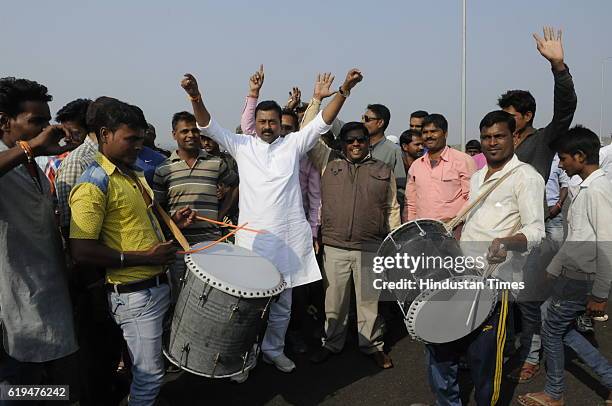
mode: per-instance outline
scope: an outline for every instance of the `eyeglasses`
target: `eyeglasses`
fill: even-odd
[[[368,137],[363,136],[361,137],[354,137],[343,139],[344,143],[349,144],[353,144],[355,140],[356,141],[362,144],[368,142]]]
[[[366,115],[362,115],[362,120],[366,123],[376,120],[380,120],[380,118],[376,117],[371,117]]]

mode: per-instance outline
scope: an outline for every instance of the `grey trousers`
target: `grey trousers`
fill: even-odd
[[[362,268],[362,252],[358,250],[350,250],[324,246],[324,268],[323,277],[325,296],[325,311],[326,315],[325,330],[325,336],[323,340],[323,346],[333,352],[340,352],[344,345],[346,337],[351,295],[350,289],[352,276],[354,282],[356,301],[358,338],[361,351],[368,354],[383,350],[383,320],[378,314],[378,293],[373,290],[369,282],[371,271]]]

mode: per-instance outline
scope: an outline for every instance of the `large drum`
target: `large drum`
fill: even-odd
[[[396,299],[405,317],[405,323],[412,338],[428,343],[446,343],[462,338],[479,327],[491,314],[497,302],[497,289],[482,277],[477,267],[468,268],[462,266],[460,273],[455,266],[447,265],[466,263],[460,245],[440,221],[423,219],[405,223],[387,236],[379,248],[377,255],[386,257],[407,256],[421,259],[420,265],[408,271],[404,268],[386,267],[383,273],[383,279],[390,283],[405,280],[411,281],[412,288],[406,288],[406,284],[397,284],[398,289],[388,289]]]
[[[170,361],[182,369],[195,374],[212,378],[223,378],[230,377],[253,368],[256,360],[255,347],[265,330],[269,306],[274,297],[284,291],[285,283],[281,275],[272,263],[266,259],[247,249],[228,244],[217,244],[211,248],[185,256],[187,270],[182,281],[182,288],[174,312],[169,342],[164,352]],[[209,244],[209,241],[194,245],[193,249]]]

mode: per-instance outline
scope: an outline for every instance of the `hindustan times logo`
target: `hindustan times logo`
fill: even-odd
[[[420,269],[442,269],[451,270],[457,273],[462,273],[468,269],[475,269],[473,268],[483,269],[486,265],[485,258],[482,256],[473,257],[469,256],[427,256],[423,254],[419,256],[412,256],[405,253],[398,253],[394,256],[375,256],[373,259],[373,265],[372,269],[374,273],[379,274],[389,269],[400,270],[405,270],[414,273]]]

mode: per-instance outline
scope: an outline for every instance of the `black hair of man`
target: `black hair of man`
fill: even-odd
[[[531,125],[535,117],[536,109],[536,102],[534,97],[529,91],[521,90],[509,90],[498,98],[498,105],[502,110],[512,106],[516,111],[524,115],[528,112],[532,112],[532,117],[529,123]]]
[[[91,103],[87,111],[86,120],[88,130],[94,132],[99,138],[101,128],[105,127],[109,130],[114,132],[122,125],[126,125],[132,129],[147,129],[147,122],[141,109],[137,107],[111,97],[101,96]]]
[[[484,118],[480,121],[479,129],[482,131],[483,128],[488,128],[498,123],[506,123],[511,133],[514,133],[516,128],[516,122],[513,115],[502,110],[496,110],[486,114]]]
[[[553,146],[557,153],[565,153],[571,155],[581,152],[585,154],[586,158],[586,164],[595,165],[599,165],[599,152],[601,145],[599,137],[591,130],[581,125],[577,125],[570,129],[556,141],[555,141]]]
[[[389,109],[385,106],[381,104],[368,104],[367,109],[372,111],[377,117],[383,119],[384,123],[382,130],[385,131],[389,124],[391,116]]]
[[[81,98],[72,101],[68,103],[59,110],[56,115],[56,121],[60,123],[70,122],[69,121],[77,123],[81,128],[87,128],[86,123],[86,116],[87,110],[92,101],[91,99],[85,99]]]
[[[444,132],[447,132],[448,128],[448,123],[446,119],[443,115],[435,113],[434,113],[427,115],[423,120],[422,125],[423,129],[425,126],[433,124],[435,127],[440,129]]]
[[[420,110],[418,110],[411,113],[410,118],[424,118],[430,114],[426,111]]]
[[[26,79],[19,79],[12,77],[5,77],[0,79],[0,112],[4,113],[10,117],[14,118],[24,111],[21,103],[31,101],[50,102],[52,100],[52,96],[48,94],[47,88],[37,82]]]
[[[347,134],[352,131],[361,131],[365,137],[369,138],[369,133],[367,129],[363,123],[359,122],[348,122],[343,125],[340,131],[338,139],[339,137],[340,141],[345,139]]]
[[[282,109],[282,115],[284,115],[291,116],[294,120],[296,124],[296,130],[299,129],[299,119],[297,114],[295,111],[288,109],[284,108],[286,109]]]
[[[402,145],[406,145],[411,143],[413,139],[413,137],[419,137],[423,135],[420,131],[413,129],[408,129],[401,134],[399,140],[400,146]]]
[[[263,101],[259,103],[256,107],[255,111],[255,115],[256,117],[258,111],[275,111],[277,112],[279,121],[281,120],[282,112],[282,110],[279,104],[274,101],[270,100],[266,100],[268,101]]]
[[[172,130],[174,131],[179,121],[192,122],[196,122],[196,118],[195,117],[192,113],[186,111],[182,111],[174,114],[172,118]]]
[[[471,140],[466,143],[465,148],[466,150],[471,149],[476,149],[480,151],[481,149],[481,143],[477,140]]]

